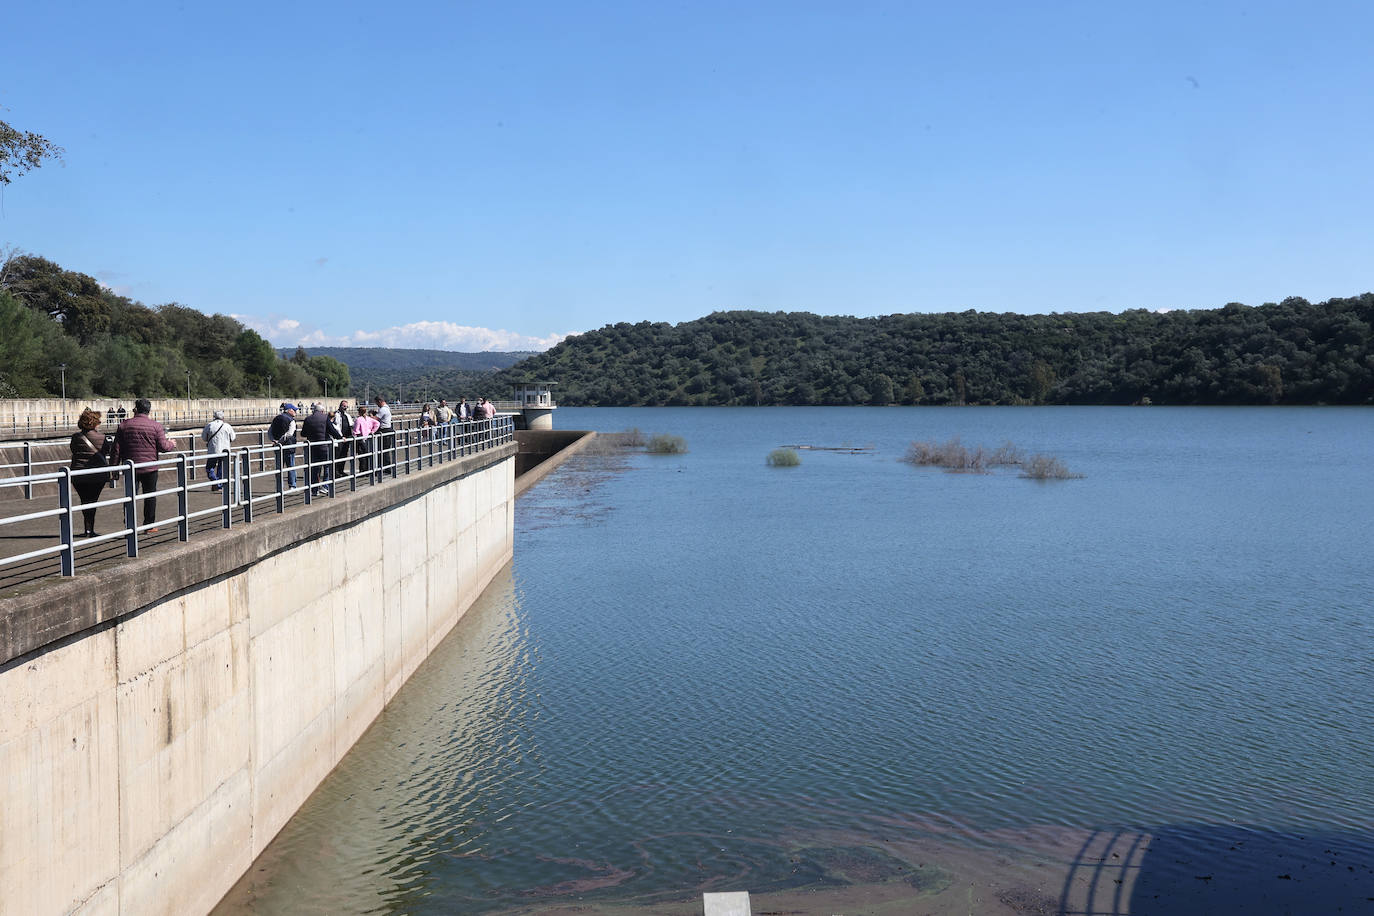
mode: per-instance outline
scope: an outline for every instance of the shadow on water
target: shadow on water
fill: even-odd
[[[1293,833],[1238,825],[1185,824],[1167,826],[1146,832],[1128,829],[1095,831],[1083,842],[1066,876],[1057,910],[1029,910],[1025,912],[1053,912],[1060,916],[1201,916],[1205,914],[1374,913],[1374,832]]]

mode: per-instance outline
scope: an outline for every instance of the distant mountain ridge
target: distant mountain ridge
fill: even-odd
[[[388,348],[378,347],[308,347],[307,352],[312,356],[328,356],[348,365],[356,377],[356,370],[456,369],[472,372],[487,372],[507,368],[528,357],[537,351],[496,351],[464,352],[430,349]],[[290,359],[296,351],[295,346],[277,350],[282,359]]]

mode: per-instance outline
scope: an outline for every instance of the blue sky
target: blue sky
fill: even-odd
[[[279,344],[544,349],[562,336],[620,321],[684,321],[726,308],[860,315],[975,310],[1028,312],[1195,308],[1356,295],[1374,288],[1374,54],[1374,5],[1366,3],[643,2],[129,3],[47,1],[7,10],[0,118],[65,146],[65,161],[18,178],[4,190],[0,241],[84,272],[151,306],[173,301],[238,317]]]

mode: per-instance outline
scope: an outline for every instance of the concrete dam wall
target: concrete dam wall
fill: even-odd
[[[65,580],[29,594],[0,601],[0,913],[203,913],[212,908],[335,765],[513,554],[515,444],[463,458],[306,511],[258,520],[94,576]]]

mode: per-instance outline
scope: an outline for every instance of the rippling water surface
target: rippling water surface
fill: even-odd
[[[515,560],[226,900],[224,912],[465,912],[629,905],[675,911],[708,889],[803,894],[849,889],[853,913],[896,889],[954,913],[953,893],[984,912],[1143,911],[1163,893],[1201,913],[1244,904],[1374,898],[1374,739],[1371,545],[1374,541],[1374,413],[1339,409],[563,409],[558,427],[677,433],[689,442],[687,455],[575,458],[519,500]],[[911,440],[952,438],[1054,453],[1084,479],[1049,482],[913,468],[898,461]],[[784,444],[872,446],[860,452],[803,451],[799,468],[766,468],[766,453]]]

